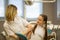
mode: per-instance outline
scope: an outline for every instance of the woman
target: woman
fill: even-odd
[[[17,7],[14,5],[8,5],[6,11],[5,15],[5,19],[6,19],[4,24],[4,28],[8,36],[15,38],[19,38],[18,37],[15,33],[25,34],[23,35],[27,36],[26,35],[30,30],[31,32],[31,26],[26,20],[22,18],[17,16]]]
[[[47,40],[47,16],[43,14],[41,14],[38,18],[36,25],[34,26],[33,33],[30,40]]]

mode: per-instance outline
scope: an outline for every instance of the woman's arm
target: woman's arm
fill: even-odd
[[[24,36],[25,34],[28,40],[32,37],[31,36],[33,28],[31,24],[29,25],[28,25],[27,29],[23,32]]]

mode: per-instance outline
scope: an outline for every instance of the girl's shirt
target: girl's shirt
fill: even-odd
[[[43,40],[45,35],[45,31],[44,28],[38,25],[36,29],[35,28],[35,33],[33,34],[32,35],[30,40]]]

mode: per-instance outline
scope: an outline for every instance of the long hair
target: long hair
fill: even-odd
[[[43,18],[45,22],[45,33],[44,40],[47,40],[47,16],[45,15],[41,15]]]
[[[39,15],[42,16],[44,21],[45,21],[45,27],[44,30],[45,28],[45,33],[44,40],[47,40],[47,16],[43,14]],[[37,24],[35,24],[35,26],[33,30],[33,34],[34,33],[36,28],[37,28]]]
[[[6,9],[5,17],[7,21],[13,21],[15,16],[17,13],[17,7],[16,6],[11,4],[12,5],[8,5]]]

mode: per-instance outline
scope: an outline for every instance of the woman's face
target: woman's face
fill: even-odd
[[[42,16],[39,16],[37,22],[37,24],[42,26],[44,24],[44,20]]]

